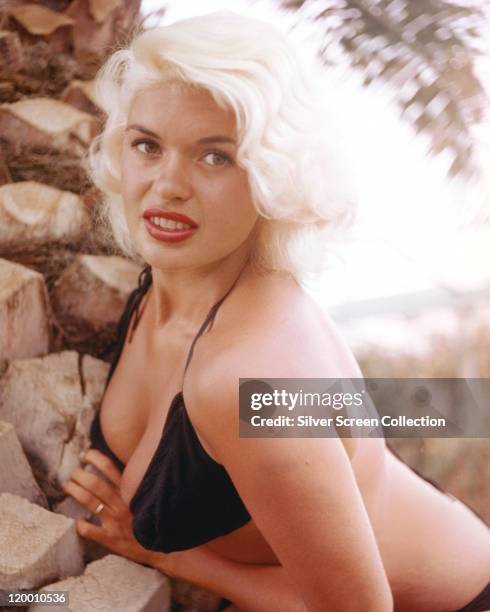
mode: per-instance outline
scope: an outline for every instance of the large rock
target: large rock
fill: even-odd
[[[60,515],[48,511],[18,496],[5,493],[0,495],[0,589],[9,590],[29,589],[36,588],[52,580],[80,574],[83,570],[82,552],[74,521]]]
[[[49,345],[49,331],[48,316],[49,310],[47,292],[42,275],[18,264],[0,258],[0,359],[14,359],[37,356],[47,353]]]
[[[82,341],[103,331],[110,333],[114,332],[129,294],[137,285],[140,267],[134,263],[117,256],[79,255],[57,280],[53,293],[52,302],[56,317],[66,336],[73,341]]]
[[[0,30],[0,78],[7,79],[15,74],[24,68],[24,56],[22,46],[18,34],[7,30]]]
[[[122,610],[126,612],[170,612],[170,584],[168,578],[156,570],[145,567],[122,557],[112,554],[88,564],[83,575],[76,578],[72,578],[46,586],[40,591],[69,591],[69,605],[55,608],[60,611],[83,612],[112,612]],[[51,611],[51,607],[39,605],[32,606],[28,609],[37,612],[42,610]]]
[[[102,112],[97,105],[95,98],[95,80],[86,81],[76,80],[71,81],[62,93],[60,99],[65,102],[77,108],[83,112],[102,118]]]
[[[98,126],[97,121],[94,117],[58,100],[44,97],[32,97],[11,103],[0,104],[0,132],[7,148],[12,155],[19,155],[27,148],[40,148],[47,147],[51,150],[67,151],[75,153],[81,157],[85,155],[90,142],[97,133]]]
[[[81,363],[81,370],[82,390],[88,401],[95,406],[99,405],[102,399],[109,368],[109,364],[93,357],[90,355],[83,355]]]
[[[9,423],[0,421],[0,493],[10,493],[25,498],[34,503],[47,507],[47,501],[34,478],[32,471],[23,451],[13,426]]]
[[[57,352],[42,358],[21,360],[11,362],[1,380],[0,397],[0,418],[14,425],[22,445],[43,489],[51,496],[62,495],[57,485],[67,479],[73,469],[80,465],[79,454],[88,447],[88,432],[95,410],[102,395],[102,375],[96,376],[96,359],[88,358],[88,368],[83,366],[84,361],[79,362],[79,355],[73,351]],[[99,361],[101,371],[107,371],[107,365]],[[83,381],[80,376],[84,371]]]
[[[16,250],[23,248],[29,249],[48,243],[55,243],[71,244],[79,242],[90,227],[90,219],[82,200],[78,195],[33,181],[19,181],[19,182],[7,184],[0,187],[0,251],[7,252],[12,249]]]

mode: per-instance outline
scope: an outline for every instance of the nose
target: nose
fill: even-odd
[[[153,187],[154,191],[160,199],[170,201],[175,200],[186,201],[191,197],[192,193],[191,184],[189,178],[189,170],[186,166],[185,161],[178,153],[169,151],[163,156],[158,166],[156,176],[154,180]]]

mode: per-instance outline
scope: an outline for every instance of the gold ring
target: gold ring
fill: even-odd
[[[95,515],[98,514],[104,509],[105,506],[106,505],[101,502],[102,503],[99,503],[93,514]]]

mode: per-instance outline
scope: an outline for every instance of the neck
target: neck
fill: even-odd
[[[151,326],[157,329],[169,323],[189,329],[194,329],[201,324],[210,308],[222,298],[231,287],[240,274],[241,278],[247,273],[249,254],[247,249],[239,249],[224,259],[206,265],[188,268],[167,270],[152,267],[152,285],[149,291],[148,300],[148,308],[150,312]]]

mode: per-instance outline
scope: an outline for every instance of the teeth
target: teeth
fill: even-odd
[[[161,227],[168,230],[177,230],[190,229],[190,225],[168,219],[166,219],[159,217],[149,217],[152,223]]]

